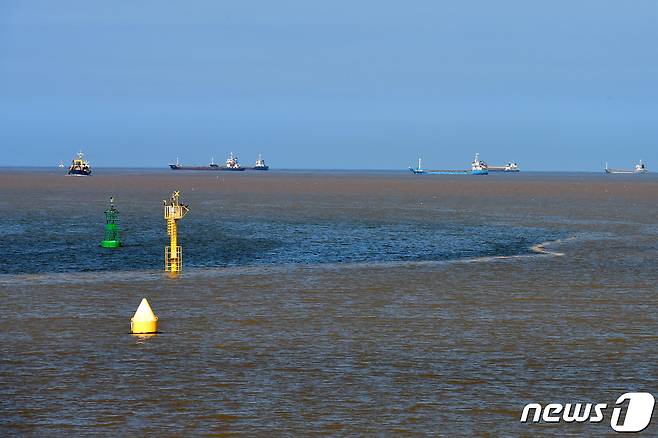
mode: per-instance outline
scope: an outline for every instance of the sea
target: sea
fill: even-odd
[[[618,397],[626,392],[658,392],[658,175],[606,175],[602,173],[534,173],[471,175],[419,175],[398,171],[331,171],[195,172],[143,169],[96,169],[90,177],[66,177],[60,169],[1,168],[0,173],[0,435],[72,435],[421,436],[474,436],[599,435],[611,433],[610,414]],[[607,403],[604,421],[579,423],[519,421],[527,403]],[[178,240],[183,249],[183,272],[175,278],[164,273],[164,249],[168,241],[162,205],[176,190],[191,212],[178,223]],[[130,319],[144,297],[159,318],[157,335],[139,336],[130,334]],[[122,248],[100,248],[110,196],[119,212]],[[658,419],[644,433],[658,434]]]

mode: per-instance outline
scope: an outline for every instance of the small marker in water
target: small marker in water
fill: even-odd
[[[131,321],[131,334],[140,334],[157,333],[157,325],[158,317],[153,312],[146,298],[143,298]]]

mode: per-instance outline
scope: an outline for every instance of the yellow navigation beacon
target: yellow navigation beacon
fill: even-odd
[[[165,247],[165,272],[176,273],[181,271],[183,262],[182,257],[182,248],[178,245],[177,236],[177,221],[181,219],[188,213],[189,209],[187,205],[180,204],[179,199],[180,195],[179,191],[175,191],[172,195],[169,201],[164,200],[164,217],[167,222],[167,232],[170,237],[170,245]]]

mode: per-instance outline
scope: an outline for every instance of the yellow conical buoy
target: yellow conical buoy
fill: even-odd
[[[157,333],[157,325],[158,317],[153,312],[146,298],[143,298],[131,321],[131,333],[137,334]]]

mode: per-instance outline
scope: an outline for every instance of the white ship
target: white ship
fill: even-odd
[[[225,166],[221,167],[222,170],[241,171],[245,169],[245,168],[241,166],[238,162],[237,156],[234,156],[232,152],[231,151],[229,158],[227,158]]]
[[[259,154],[258,158],[254,167],[253,166],[253,170],[262,170],[264,171],[269,169],[269,167],[262,158],[261,154]]]

